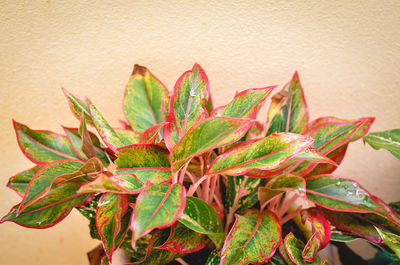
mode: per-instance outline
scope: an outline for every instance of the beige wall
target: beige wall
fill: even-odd
[[[60,132],[59,124],[77,126],[59,87],[63,86],[81,95],[88,95],[114,126],[122,115],[121,102],[124,88],[134,63],[139,63],[148,67],[171,89],[176,79],[195,62],[199,62],[208,74],[216,105],[227,103],[237,90],[270,85],[282,85],[288,81],[295,70],[299,70],[313,119],[327,114],[350,119],[374,115],[377,119],[371,130],[376,131],[400,127],[400,59],[400,1],[237,1],[78,1],[4,1],[0,2],[0,94],[1,98],[0,121],[0,165],[2,169],[0,191],[0,214],[4,215],[19,199],[12,191],[5,188],[9,176],[30,166],[30,162],[20,153],[11,124],[11,118],[37,129],[50,129]],[[26,229],[10,223],[0,225],[0,264],[18,265],[23,264],[86,264],[85,252],[97,244],[89,238],[86,221],[75,212],[59,225],[47,230]],[[359,142],[352,145],[339,173],[356,178],[374,193],[386,200],[400,200],[399,177],[400,163],[384,151],[375,151]]]

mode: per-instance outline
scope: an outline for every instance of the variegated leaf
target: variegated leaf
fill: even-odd
[[[268,261],[273,255],[280,244],[282,235],[280,223],[276,215],[268,211],[261,212],[255,209],[253,209],[246,212],[244,216],[237,215],[236,220],[228,236],[222,249],[221,264],[236,264],[236,265],[253,263],[254,264],[261,264]]]
[[[268,115],[268,124],[269,126],[267,134],[285,132],[302,133],[307,125],[309,116],[307,104],[304,97],[304,93],[299,78],[297,71],[290,82],[278,93],[273,96]]]
[[[66,137],[49,131],[33,130],[26,126],[20,123],[13,121],[14,127],[17,137],[18,143],[22,151],[26,157],[36,164],[40,165],[44,165],[51,162],[64,159],[81,159],[74,151]]]
[[[70,108],[75,117],[79,120],[81,120],[82,114],[83,112],[86,122],[91,125],[94,126],[90,113],[89,106],[89,99],[86,97],[82,97],[74,95],[64,88],[62,88],[63,92],[67,99]]]
[[[140,138],[139,143],[144,144],[153,144],[157,142],[157,139],[161,139],[161,134],[162,130],[161,130],[166,124],[165,122],[153,126],[144,131]]]
[[[124,111],[128,121],[134,131],[143,132],[147,130],[147,129],[164,121],[164,113],[167,113],[169,101],[168,91],[164,85],[145,67],[136,64],[133,71],[128,84],[126,88],[124,100]]]
[[[281,254],[286,251],[287,255],[283,254],[284,258],[290,258],[290,262],[288,263],[292,263],[296,265],[302,265],[306,264],[303,258],[302,255],[302,250],[304,247],[304,243],[295,237],[291,231],[285,238],[284,241],[284,250],[280,250]],[[322,261],[317,257],[316,257],[313,262],[307,263],[307,264],[314,265],[321,265],[325,264],[327,265],[327,261]]]
[[[104,249],[110,262],[112,261],[112,255],[115,250],[119,247],[123,240],[128,230],[129,226],[130,215],[131,211],[128,212],[129,205],[128,199],[127,195],[110,193],[106,193],[101,196],[96,211],[96,226],[101,238]],[[124,219],[129,220],[123,224],[124,215],[128,213],[128,216]]]
[[[7,186],[8,187],[12,189],[21,197],[23,197],[30,181],[43,166],[37,165],[37,166],[19,173],[18,173],[10,178],[8,183]]]
[[[237,94],[231,102],[214,110],[211,116],[227,117],[240,118],[244,118],[255,119],[258,111],[265,101],[271,92],[275,87],[256,88],[245,90]]]
[[[383,231],[380,229],[376,227],[375,228],[387,246],[395,253],[398,258],[400,258],[400,236],[395,234]]]
[[[369,134],[363,138],[363,141],[367,143],[372,147],[377,150],[378,149],[383,148],[387,150],[393,154],[397,159],[400,159],[400,129],[392,129],[394,130],[390,130],[381,132],[374,132]]]
[[[210,95],[210,91],[207,77],[203,69],[196,63],[191,70],[184,73],[176,82],[169,106],[169,113],[166,120],[168,123],[164,128],[164,138],[167,146],[170,150],[179,141],[192,126],[203,119],[208,115],[207,106],[211,102]]]
[[[154,184],[158,184],[171,179],[171,174],[169,158],[169,152],[158,145],[148,144],[137,144],[124,147],[118,149],[117,158],[115,162],[118,167],[116,171],[117,174],[134,174],[141,182],[145,183],[149,181]]]
[[[108,176],[107,174],[99,174],[97,178],[93,181],[82,186],[78,192],[81,193],[97,193],[99,192],[104,193],[108,192],[109,193],[136,194],[140,192],[144,184],[139,180],[137,179],[135,175],[131,174],[121,174]]]
[[[288,133],[282,133],[280,134],[272,134],[264,139],[246,141],[237,145],[236,148],[233,147],[216,158],[211,164],[207,174],[211,175],[218,174],[240,175],[256,169],[267,170],[272,170],[284,164],[288,160],[301,152],[309,146],[313,141],[310,137]]]
[[[214,117],[203,120],[189,129],[186,133],[176,145],[172,148],[170,157],[172,164],[172,170],[176,172],[185,164],[194,157],[222,146],[236,141],[243,137],[249,129],[253,122],[249,120],[245,119],[218,117]]]
[[[171,226],[180,216],[184,210],[186,201],[185,196],[185,188],[178,183],[172,185],[165,183],[154,185],[148,182],[137,198],[132,218],[132,245],[134,246],[136,240],[152,231],[154,228],[163,228]]]

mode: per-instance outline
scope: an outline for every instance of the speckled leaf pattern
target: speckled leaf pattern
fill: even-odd
[[[266,187],[267,188],[272,190],[289,191],[293,191],[300,195],[304,195],[305,193],[306,186],[305,185],[305,180],[302,178],[294,175],[288,174],[284,174],[286,175],[281,175],[276,177],[269,181]]]
[[[74,151],[66,137],[49,131],[32,130],[28,127],[20,123],[14,122],[14,127],[17,137],[18,143],[22,151],[26,157],[36,164],[42,165],[59,160],[66,159],[81,159]]]
[[[96,211],[96,226],[99,233],[102,241],[103,247],[107,255],[109,260],[112,261],[112,256],[113,252],[117,249],[122,242],[124,236],[117,236],[122,233],[124,235],[125,235],[129,226],[122,227],[122,220],[123,216],[127,213],[129,207],[128,202],[129,204],[127,195],[110,193],[106,193],[101,196]],[[121,228],[125,228],[125,231],[121,230]]]
[[[345,144],[340,147],[336,149],[329,153],[326,157],[330,159],[337,164],[335,165],[331,163],[325,163],[317,165],[311,172],[307,173],[307,176],[312,176],[322,174],[327,174],[331,173],[335,171],[338,165],[340,165],[344,158],[349,144]]]
[[[10,221],[25,227],[34,228],[48,228],[58,223],[66,217],[74,207],[84,204],[91,195],[85,194],[77,194],[76,192],[81,186],[77,184],[71,183],[54,188],[33,203],[26,207],[17,216],[17,212],[19,205],[14,206],[8,214],[0,220],[0,224],[6,221]]]
[[[226,239],[222,250],[221,265],[229,264],[236,265],[253,263],[254,264],[261,264],[268,261],[273,255],[280,244],[282,235],[280,223],[276,215],[268,211],[261,212],[255,209],[253,209],[246,212],[244,216],[238,215],[236,216],[236,220]]]
[[[163,228],[171,226],[180,216],[184,210],[186,201],[185,196],[185,188],[178,183],[172,185],[165,183],[154,185],[148,183],[144,188],[137,198],[132,218],[132,229],[133,233],[132,238],[132,245],[136,240],[150,232],[155,228]]]
[[[131,130],[120,129],[116,129],[116,132],[119,138],[121,139],[125,146],[128,145],[134,144],[138,144],[139,143],[142,136],[142,134]]]
[[[198,233],[207,234],[217,247],[220,247],[223,240],[224,240],[225,236],[223,232],[222,222],[215,210],[209,204],[198,198],[190,196],[186,196],[186,206],[182,214],[179,218],[178,221],[185,225],[185,226]]]
[[[71,128],[63,127],[65,133],[72,147],[75,151],[83,160],[87,160],[88,158],[82,150],[83,145],[82,141],[82,137],[77,128]],[[108,165],[109,163],[108,158],[107,160],[106,152],[99,146],[101,146],[99,140],[94,134],[90,133],[89,133],[91,140],[92,141],[96,156],[101,160],[104,165]]]
[[[363,138],[363,141],[367,143],[372,147],[377,150],[381,148],[383,148],[387,150],[393,154],[397,159],[400,159],[400,129],[392,129],[394,130],[390,130],[381,132],[374,132],[369,134]]]
[[[303,223],[310,223],[312,228],[312,234],[303,250],[302,255],[303,259],[308,262],[313,262],[315,256],[319,250],[325,248],[328,243],[329,243],[330,239],[331,231],[329,222],[326,220],[321,211],[318,210],[318,208],[310,208],[301,212],[301,218]]]
[[[251,170],[256,169],[267,170],[271,170],[280,166],[292,157],[301,152],[311,144],[313,140],[309,137],[296,134],[286,133],[279,134],[272,134],[264,139],[246,141],[220,155],[211,163],[208,173],[209,175],[218,174],[223,174],[236,175],[245,174]]]
[[[332,210],[341,211],[367,213],[374,213],[391,220],[393,219],[390,214],[386,211],[385,206],[378,201],[366,190],[354,180],[335,175],[326,175],[319,175],[306,178],[307,198],[320,206]]]
[[[383,243],[374,227],[374,224],[363,218],[353,213],[330,211],[326,209],[323,209],[324,215],[330,222],[334,226],[342,230],[347,231],[364,238],[370,241],[379,244]]]
[[[299,78],[297,71],[290,82],[278,93],[274,95],[268,112],[268,124],[269,126],[267,135],[274,133],[285,132],[302,133],[307,125],[309,117],[307,104],[304,97],[304,93]]]
[[[171,232],[169,237],[167,241],[163,245],[157,248],[163,249],[170,250],[170,251],[183,254],[196,252],[200,250],[206,246],[206,238],[204,235],[197,233],[178,222],[176,222],[171,228]]]
[[[295,237],[292,232],[286,236],[284,240],[284,244],[285,250],[279,250],[282,252],[286,251],[287,255],[286,258],[290,258],[290,262],[297,265],[302,265],[306,264],[313,265],[320,265],[324,264],[327,265],[327,261],[322,261],[317,257],[316,256],[314,260],[315,261],[306,263],[303,259],[302,254],[302,250],[304,247],[304,243]]]
[[[269,262],[265,264],[267,265],[287,265],[283,258],[282,258],[278,252],[268,261]]]
[[[253,123],[252,121],[245,119],[218,117],[206,119],[195,125],[189,130],[187,132],[176,145],[172,148],[171,153],[172,170],[176,172],[186,163],[191,159],[197,155],[200,155],[206,152],[214,149],[234,142],[243,137],[250,128]]]
[[[12,189],[21,197],[23,197],[26,190],[31,180],[34,176],[43,166],[37,165],[37,166],[19,173],[15,175],[10,178],[8,183],[7,186],[8,187]]]
[[[265,101],[271,92],[275,87],[266,87],[264,88],[256,88],[245,90],[237,94],[231,102],[224,106],[219,107],[213,111],[212,116],[226,117],[255,119],[258,111]]]
[[[191,70],[184,73],[176,82],[169,106],[169,113],[166,120],[168,123],[164,128],[164,137],[168,148],[171,149],[185,134],[194,124],[205,118],[208,114],[207,108],[207,103],[211,102],[210,95],[210,91],[207,77],[203,69],[196,63]]]
[[[119,149],[117,155],[117,160],[114,161],[118,167],[117,174],[127,173],[134,174],[141,182],[146,183],[148,180],[154,184],[158,184],[164,181],[171,179],[171,174],[169,158],[169,154],[167,150],[158,145],[148,144],[138,144],[125,147]]]
[[[158,124],[148,128],[146,131],[144,131],[139,140],[139,143],[144,144],[153,144],[157,142],[157,140],[160,136],[162,131],[161,130],[166,123],[161,123],[159,124]]]
[[[47,165],[37,172],[31,180],[24,194],[22,201],[18,210],[18,214],[24,209],[48,193],[51,188],[51,185],[54,179],[65,174],[73,173],[83,166],[83,162],[66,160],[61,160]]]
[[[144,184],[139,180],[137,179],[135,175],[129,174],[120,174],[109,176],[105,174],[99,174],[97,178],[93,181],[82,186],[78,193],[95,193],[99,192],[103,193],[107,192],[109,193],[136,194],[140,192]]]
[[[375,227],[381,237],[387,246],[395,253],[398,258],[400,258],[400,236],[392,233],[386,232],[376,227]]]
[[[136,64],[133,71],[128,84],[126,88],[124,100],[124,110],[126,118],[134,131],[143,132],[149,128],[164,121],[164,113],[168,109],[169,99],[168,91],[164,85],[145,67]]]
[[[87,123],[91,125],[94,125],[90,114],[89,105],[89,100],[87,97],[83,97],[74,95],[64,88],[62,88],[63,92],[67,99],[70,108],[75,117],[79,120],[81,120],[82,112],[83,112],[85,118]]]
[[[219,250],[215,250],[211,252],[205,264],[206,265],[220,265],[221,259],[221,252]]]
[[[236,200],[238,208],[235,212],[239,214],[242,214],[256,204],[258,200],[257,193],[258,188],[266,184],[266,179],[260,178],[253,178],[242,176],[228,176],[227,180],[227,184],[225,205],[225,209],[230,212],[230,209],[233,205]]]

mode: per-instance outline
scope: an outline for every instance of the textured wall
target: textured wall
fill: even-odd
[[[376,116],[374,131],[400,127],[399,102],[400,98],[400,38],[399,1],[290,1],[112,1],[84,1],[32,1],[5,1],[0,2],[0,94],[1,98],[0,121],[0,164],[2,171],[0,178],[0,214],[4,215],[19,199],[12,191],[4,188],[9,176],[30,166],[30,162],[20,153],[11,124],[11,118],[37,129],[48,129],[61,132],[59,124],[74,126],[78,124],[70,113],[60,89],[63,86],[78,94],[87,95],[115,126],[122,115],[121,102],[124,88],[134,63],[146,65],[171,89],[176,79],[195,62],[199,62],[208,74],[216,105],[226,104],[237,90],[270,85],[282,85],[288,81],[295,70],[299,70],[313,119],[325,115],[333,115],[344,118],[356,118],[364,116]],[[86,264],[84,253],[98,243],[89,239],[86,220],[75,212],[59,225],[47,230],[30,230],[8,223],[0,225],[0,263],[12,265],[23,264]],[[374,193],[386,200],[400,200],[399,179],[400,163],[384,151],[375,151],[359,142],[349,148],[348,155],[339,171],[343,175],[354,177]]]

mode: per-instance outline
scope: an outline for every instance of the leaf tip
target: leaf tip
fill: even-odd
[[[132,76],[134,75],[145,76],[147,71],[147,68],[138,64],[136,64],[135,63],[134,68],[132,72]]]

